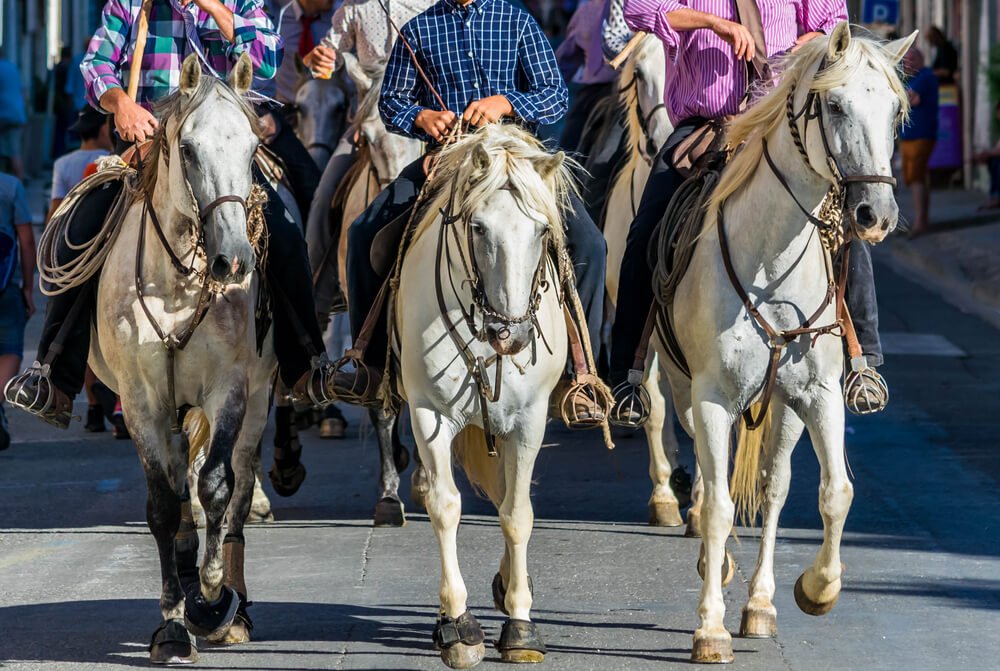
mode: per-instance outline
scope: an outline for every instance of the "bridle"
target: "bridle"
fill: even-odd
[[[661,101],[644,114],[640,103],[638,91],[638,82],[639,76],[636,71],[629,82],[618,89],[619,93],[625,93],[631,90],[635,100],[635,106],[637,119],[640,127],[646,140],[647,145],[642,155],[647,164],[651,164],[657,152],[652,146],[649,129],[649,125],[654,115],[661,110],[666,111],[665,103]]]
[[[809,169],[823,177],[811,164],[797,120],[805,118],[804,133],[808,132],[809,123],[814,120],[818,122],[827,164],[834,180],[819,207],[819,217],[804,207],[770,156],[766,140],[762,140],[764,157],[769,168],[796,205],[820,233],[827,280],[827,290],[819,307],[796,328],[783,330],[775,328],[764,318],[740,282],[734,267],[724,226],[723,206],[719,207],[716,223],[722,259],[728,278],[747,311],[767,336],[770,355],[757,417],[747,408],[742,414],[748,430],[754,430],[764,422],[776,382],[778,368],[784,348],[802,335],[811,336],[813,345],[820,335],[829,334],[847,338],[849,349],[857,350],[856,338],[844,300],[850,247],[844,245],[854,231],[845,230],[844,213],[847,186],[859,183],[881,183],[895,186],[896,181],[892,176],[863,174],[853,175],[845,173],[832,149],[823,119],[824,96],[811,89],[799,113],[794,110],[794,90],[787,95],[786,114],[790,132],[799,154]],[[836,321],[822,326],[814,326],[831,304],[835,305]],[[842,245],[839,278],[835,279],[832,256],[834,251]],[[822,73],[826,63],[825,57],[816,74]],[[851,352],[853,358],[861,353]]]
[[[547,228],[541,239],[542,250],[539,262],[533,276],[528,309],[522,314],[513,317],[500,312],[493,306],[485,289],[481,271],[476,263],[472,224],[456,207],[458,180],[457,175],[452,181],[449,198],[445,207],[440,210],[441,220],[435,258],[435,290],[439,310],[447,331],[463,360],[477,388],[489,456],[496,456],[495,441],[488,414],[487,403],[495,402],[500,398],[504,356],[496,353],[487,359],[474,355],[469,346],[472,341],[487,342],[486,320],[502,325],[497,337],[502,340],[508,338],[511,327],[531,321],[532,349],[536,348],[535,335],[540,338],[548,351],[552,352],[538,321],[537,314],[543,294],[550,286],[548,275],[548,251],[551,238]],[[467,340],[459,334],[460,324],[451,318],[445,295],[442,272],[446,274],[449,285],[471,339]],[[470,286],[471,304],[466,308],[459,287]],[[457,257],[464,276],[456,283],[453,256]],[[489,384],[487,368],[495,363],[496,368],[494,386]],[[481,326],[477,326],[477,313],[483,317]],[[462,233],[459,227],[464,227],[465,246],[462,245]],[[523,373],[523,369],[515,363],[516,367]]]

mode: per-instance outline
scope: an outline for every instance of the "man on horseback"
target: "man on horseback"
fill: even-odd
[[[747,98],[749,71],[744,62],[763,62],[834,29],[839,22],[848,20],[844,0],[804,0],[800,2],[767,2],[703,0],[625,0],[624,17],[630,28],[656,34],[663,42],[669,58],[666,105],[675,129],[656,159],[629,234],[620,280],[610,364],[611,383],[617,386],[615,396],[620,408],[633,401],[629,411],[616,413],[621,423],[638,427],[647,413],[633,403],[642,396],[634,393],[633,385],[626,383],[653,301],[651,268],[647,261],[651,240],[672,197],[685,179],[675,166],[675,152],[683,141],[711,120],[720,120],[739,113]],[[882,364],[881,348],[877,330],[877,311],[869,246],[862,241],[852,240],[847,283],[847,304],[869,367]],[[757,10],[763,35],[752,35],[746,13]],[[729,62],[720,65],[719,58],[727,58]]]
[[[303,58],[315,77],[330,77],[333,72],[344,68],[344,53],[353,53],[362,69],[368,72],[384,69],[396,35],[389,22],[402,25],[431,6],[435,0],[396,0],[383,6],[378,0],[346,0],[334,14],[325,38]],[[317,277],[316,286],[317,311],[322,322],[332,313],[344,311],[336,253],[329,253],[328,246],[337,246],[340,236],[339,221],[330,221],[330,206],[339,184],[355,162],[358,138],[353,128],[348,128],[326,166],[314,198],[307,228],[307,236],[310,258]]]
[[[149,9],[149,33],[142,63],[134,63],[129,41],[142,11],[142,0],[108,0],[102,15],[102,24],[92,39],[82,65],[89,101],[94,107],[114,115],[121,151],[131,142],[140,145],[157,134],[159,124],[152,112],[153,103],[179,87],[181,62],[187,54],[197,54],[204,70],[221,76],[229,72],[244,53],[248,55],[258,77],[272,77],[280,61],[282,42],[256,0],[152,0]],[[331,403],[331,365],[321,357],[324,346],[313,308],[311,277],[303,237],[256,166],[254,179],[270,193],[264,212],[268,228],[269,260],[266,270],[272,297],[275,348],[282,378],[298,405]],[[81,389],[88,356],[97,280],[96,276],[81,285],[50,298],[36,363],[5,390],[7,401],[65,429],[72,415],[72,399]],[[123,184],[116,180],[82,195],[69,231],[74,247],[63,242],[51,263],[64,264],[82,254],[77,244],[95,239]],[[141,68],[135,101],[127,94],[123,86],[133,68]]]
[[[385,123],[393,132],[426,140],[434,153],[457,122],[476,127],[509,120],[532,130],[540,124],[556,123],[566,113],[568,93],[547,40],[533,17],[501,0],[442,0],[404,26],[391,54],[383,83],[380,110]],[[357,338],[383,283],[369,256],[376,234],[413,206],[427,177],[425,167],[431,162],[421,158],[406,167],[395,181],[382,191],[350,229],[348,248],[349,304],[353,335]],[[605,241],[575,194],[565,215],[569,253],[574,261],[579,295],[587,320],[587,328],[592,343],[598,343],[603,311],[606,253]],[[360,362],[359,374],[337,372],[334,388],[345,397],[366,400],[366,391],[377,388],[385,345],[385,329],[375,329],[376,340],[366,349],[368,362]],[[603,411],[581,402],[573,409],[582,420],[603,421]]]

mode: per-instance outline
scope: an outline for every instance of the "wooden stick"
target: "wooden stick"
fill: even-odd
[[[627,60],[633,50],[638,47],[638,46],[647,35],[647,33],[639,30],[628,42],[619,54],[612,60],[608,63],[612,68],[616,70]]]
[[[139,22],[135,46],[133,52],[127,92],[129,97],[135,102],[137,96],[139,81],[148,32],[148,23],[150,10],[151,0],[143,0],[139,16]]]

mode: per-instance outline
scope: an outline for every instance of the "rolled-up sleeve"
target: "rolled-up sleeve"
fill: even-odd
[[[384,75],[379,102],[379,111],[384,122],[391,131],[410,137],[415,137],[426,140],[426,135],[414,127],[415,118],[425,108],[419,104],[419,86],[418,73],[403,43],[408,42],[418,49],[415,37],[407,23],[401,30],[402,39],[397,40],[393,46]]]
[[[667,19],[667,13],[687,8],[687,0],[625,0],[624,7],[624,17],[627,24],[633,31],[642,31],[654,34],[662,40],[666,46],[671,59],[675,59],[680,40],[678,32],[671,27]]]
[[[526,16],[518,42],[518,60],[527,80],[527,91],[500,91],[512,105],[516,117],[525,121],[542,125],[555,123],[565,115],[568,107],[568,89],[558,67],[552,48],[535,20]]]
[[[830,34],[840,22],[848,21],[848,14],[845,0],[806,0],[798,5],[798,22],[800,34],[811,32],[819,32]]]
[[[240,0],[233,11],[234,27],[234,38],[227,48],[227,56],[234,64],[243,53],[247,53],[254,67],[255,76],[262,79],[270,79],[274,77],[280,64],[283,51],[283,42],[260,3],[254,0]]]
[[[86,100],[97,109],[101,109],[99,101],[112,88],[123,88],[121,68],[132,21],[132,17],[129,5],[121,0],[108,0],[103,9],[100,26],[90,40],[86,54],[81,63],[80,68],[85,84]]]

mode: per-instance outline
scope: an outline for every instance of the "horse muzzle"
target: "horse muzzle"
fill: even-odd
[[[529,320],[516,323],[512,323],[497,319],[487,319],[484,326],[485,333],[487,341],[497,354],[503,356],[515,355],[522,351],[531,343],[532,335],[532,324]]]
[[[210,259],[208,271],[212,280],[222,284],[237,284],[242,282],[253,267],[253,250],[248,254],[244,253],[229,255],[220,253]]]
[[[898,207],[893,197],[873,199],[859,199],[857,203],[848,202],[846,210],[853,229],[859,238],[872,244],[880,243],[896,228],[898,221]]]

